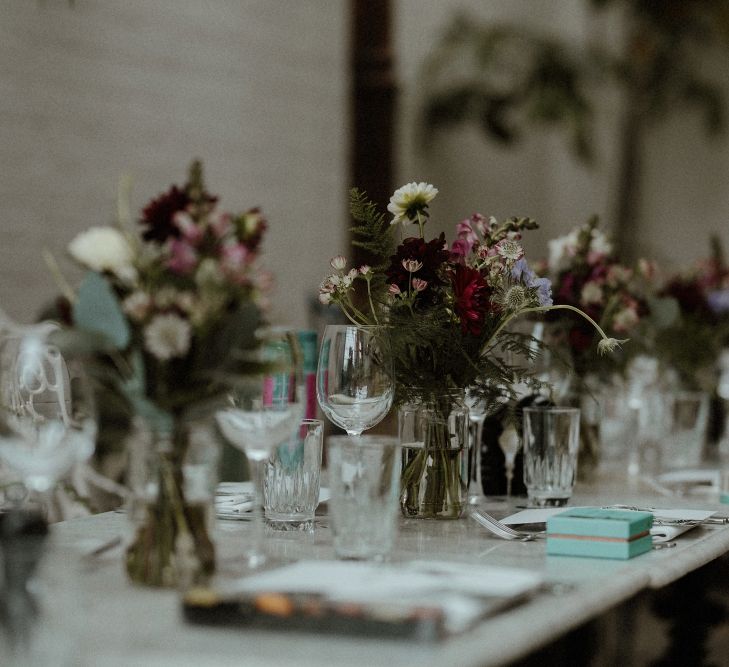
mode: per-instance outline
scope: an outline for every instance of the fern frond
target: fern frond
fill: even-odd
[[[391,227],[383,213],[379,211],[377,205],[368,198],[365,192],[353,187],[350,191],[350,211],[355,224],[350,228],[353,235],[353,245],[364,250],[384,265],[392,250],[392,238]]]

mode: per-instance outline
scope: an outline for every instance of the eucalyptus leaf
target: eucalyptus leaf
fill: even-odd
[[[73,307],[73,316],[76,327],[83,331],[101,335],[106,338],[113,348],[123,349],[128,345],[130,338],[130,332],[128,322],[124,316],[117,298],[109,284],[100,274],[90,271],[86,275],[78,291],[77,299]]]

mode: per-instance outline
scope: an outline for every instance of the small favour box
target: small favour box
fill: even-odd
[[[618,559],[628,559],[651,550],[652,542],[650,531],[654,514],[646,512],[592,508],[574,508],[549,517],[547,521],[547,554]]]

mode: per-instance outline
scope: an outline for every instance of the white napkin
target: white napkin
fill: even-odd
[[[270,570],[242,580],[237,588],[242,592],[277,591],[320,594],[331,600],[347,601],[367,604],[388,603],[438,607],[445,613],[448,632],[462,632],[486,614],[498,611],[506,601],[513,601],[538,591],[544,580],[540,573],[513,568],[486,566],[471,566],[464,568],[462,564],[447,562],[374,563],[343,561],[300,561],[293,564]]]
[[[215,506],[217,516],[223,518],[244,518],[244,515],[253,509],[254,495],[253,483],[249,481],[247,482],[221,482],[216,489]],[[329,500],[331,495],[328,488],[321,487],[319,493],[319,503]]]
[[[521,511],[502,519],[502,522],[508,525],[516,525],[540,523],[546,523],[548,518],[563,511],[568,508],[541,508],[529,509]],[[683,509],[655,509],[653,516],[666,519],[702,521],[717,513],[714,511]],[[669,541],[693,528],[695,524],[687,525],[657,525],[652,527],[650,531],[654,542],[658,543]]]

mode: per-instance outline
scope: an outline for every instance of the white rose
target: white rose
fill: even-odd
[[[108,271],[126,280],[132,279],[135,273],[132,263],[134,256],[134,251],[127,239],[120,231],[112,227],[92,227],[76,236],[68,245],[68,251],[73,259],[92,270],[100,272]]]

